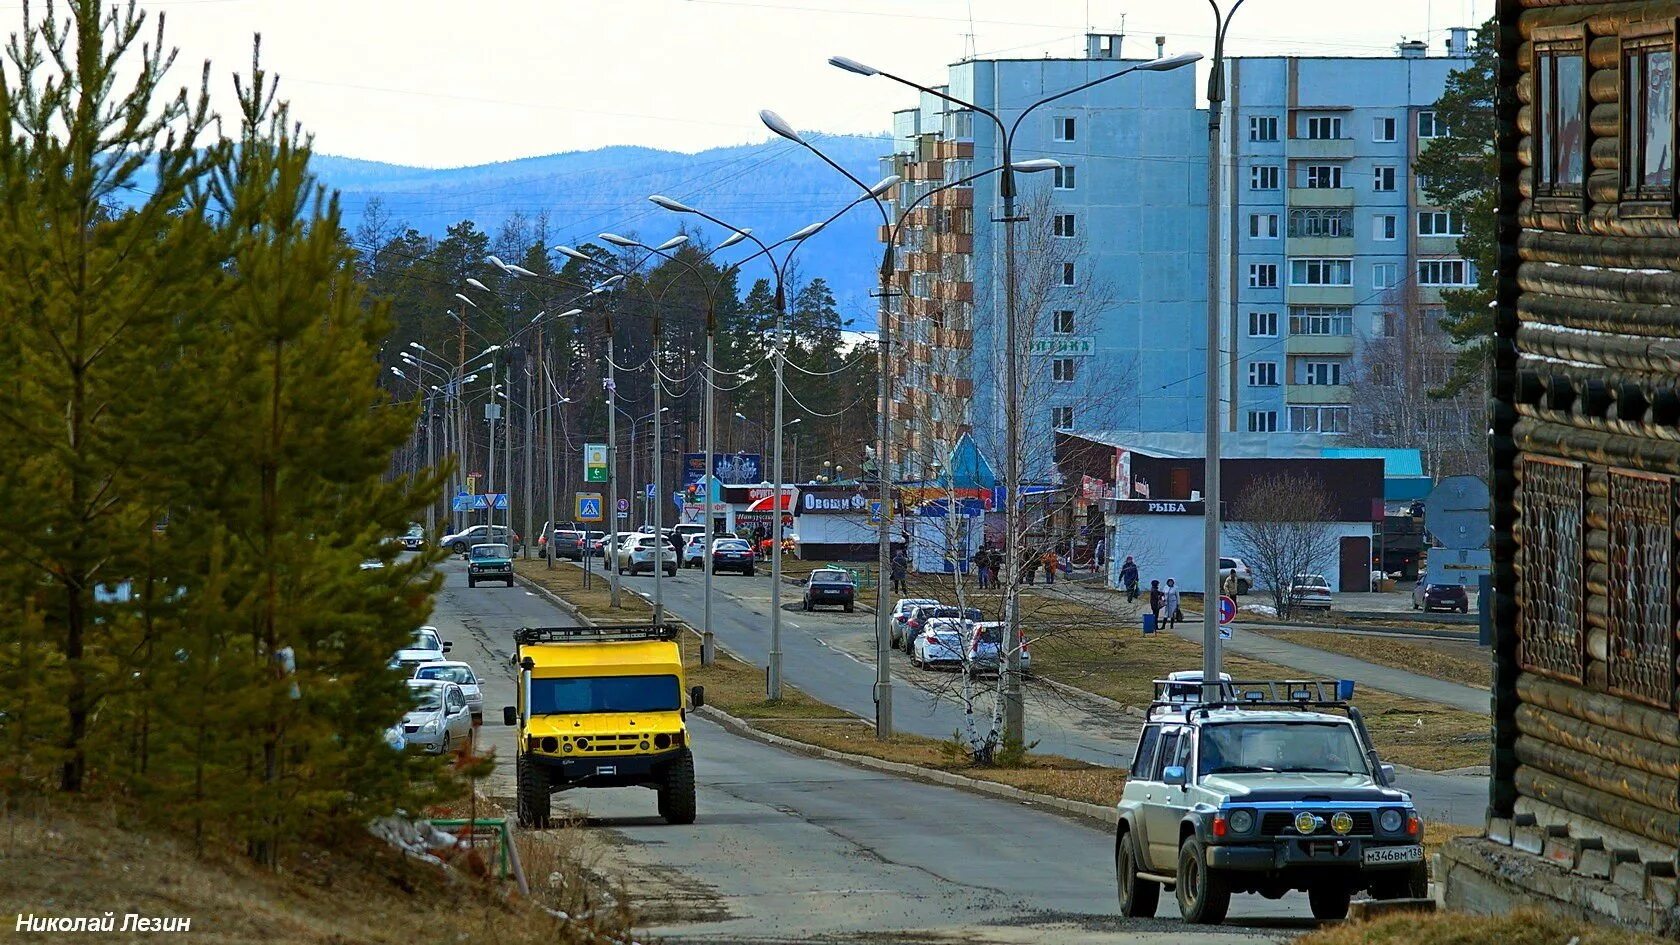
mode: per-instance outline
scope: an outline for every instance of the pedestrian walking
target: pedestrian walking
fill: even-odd
[[[1128,603],[1135,603],[1139,596],[1139,570],[1132,555],[1127,555],[1120,569],[1120,580],[1126,592]]]
[[[907,593],[907,576],[909,564],[909,559],[903,550],[898,550],[890,560],[891,590],[900,594]]]
[[[986,562],[987,549],[983,546],[977,548],[970,558],[970,562],[974,569],[977,579],[979,588],[983,589],[987,588]]]
[[[1159,580],[1152,580],[1148,596],[1148,604],[1154,624],[1158,627],[1160,626],[1160,616],[1164,601],[1164,595],[1161,589]]]
[[[1163,594],[1163,609],[1169,626],[1175,626],[1184,619],[1180,608],[1180,592],[1174,579],[1168,578]]]
[[[1040,564],[1039,554],[1029,548],[1023,551],[1023,558],[1021,565],[1023,577],[1026,584],[1031,585],[1035,583],[1036,572]]]
[[[1050,585],[1054,585],[1056,573],[1060,566],[1060,559],[1054,548],[1046,548],[1041,557],[1040,562],[1046,571],[1046,582]]]
[[[1094,549],[1094,557],[1095,565],[1094,570],[1099,573],[1103,573],[1106,563],[1106,542],[1105,538],[1099,538],[1096,543]]]

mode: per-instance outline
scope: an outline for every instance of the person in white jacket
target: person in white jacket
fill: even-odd
[[[1164,618],[1168,626],[1174,626],[1183,619],[1180,610],[1180,592],[1174,579],[1168,578],[1163,593],[1163,608]]]

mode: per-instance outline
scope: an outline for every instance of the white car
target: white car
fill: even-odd
[[[911,659],[912,665],[921,668],[935,668],[939,666],[960,667],[964,661],[964,653],[970,637],[971,621],[950,616],[930,619],[913,641]]]
[[[1322,574],[1295,574],[1290,590],[1289,599],[1293,607],[1329,610],[1332,605],[1331,589],[1327,579]]]
[[[1165,687],[1165,701],[1181,704],[1200,704],[1203,698],[1202,691],[1203,673],[1199,670],[1171,672],[1167,677],[1169,685]],[[1228,684],[1232,681],[1230,674],[1221,672],[1220,677],[1221,684]]]
[[[663,535],[637,534],[622,540],[615,550],[615,567],[620,574],[627,572],[633,575],[642,571],[653,572],[655,568],[663,567],[668,576],[675,576],[678,568],[677,553]]]
[[[391,662],[391,667],[410,666],[445,660],[452,645],[450,641],[441,640],[436,628],[431,626],[422,626],[415,631],[414,637],[407,646],[397,651]]]
[[[703,567],[705,555],[705,540],[703,534],[691,534],[684,540],[682,556],[682,567],[687,568],[699,568]]]
[[[1003,642],[1005,627],[1003,622],[990,621],[973,623],[969,639],[969,655],[971,668],[977,672],[999,672],[1003,658]],[[1023,633],[1020,657],[1020,667],[1023,672],[1030,670],[1031,661],[1029,644]]]
[[[893,649],[899,649],[903,645],[909,619],[915,608],[923,605],[932,606],[939,604],[938,600],[921,598],[904,598],[897,601],[890,615],[890,629],[891,645]]]
[[[1249,593],[1254,583],[1252,571],[1242,559],[1233,557],[1221,557],[1219,563],[1221,587],[1224,588],[1227,579],[1234,576],[1236,583],[1236,595],[1245,595]]]
[[[416,665],[413,678],[417,680],[429,680],[453,683],[460,687],[465,696],[475,725],[481,724],[483,716],[483,699],[481,685],[472,667],[467,662],[450,660],[425,663]]]
[[[415,701],[414,707],[406,713],[402,723],[403,739],[407,747],[418,747],[430,754],[442,754],[471,743],[473,721],[465,695],[460,686],[446,682],[410,679],[407,683]]]

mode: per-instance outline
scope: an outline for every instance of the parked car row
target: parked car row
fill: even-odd
[[[474,727],[483,722],[482,686],[473,668],[465,662],[446,658],[452,643],[441,639],[436,627],[423,626],[416,629],[410,642],[393,654],[390,667],[412,673],[406,684],[413,703],[401,721],[387,732],[387,739],[394,747],[420,750],[430,754],[442,754],[471,744]]]
[[[999,672],[1006,656],[1003,644],[1004,626],[1000,621],[985,621],[979,608],[965,608],[925,598],[907,598],[897,602],[889,620],[891,645],[909,655],[913,666],[925,669],[961,669],[966,665],[972,672]],[[1030,668],[1030,651],[1023,640],[1021,663],[1023,670]]]

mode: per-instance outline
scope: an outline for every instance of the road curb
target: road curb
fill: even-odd
[[[696,711],[734,734],[777,747],[898,776],[951,787],[978,794],[1035,805],[1061,814],[1110,826],[1118,823],[1118,813],[1115,808],[1075,801],[1027,791],[1004,784],[966,777],[948,772],[829,749],[759,730],[747,722],[712,706],[706,706]]]
[[[529,590],[546,599],[584,627],[594,627],[594,621],[582,614],[575,605],[558,595],[528,578],[516,572],[515,579]]]

